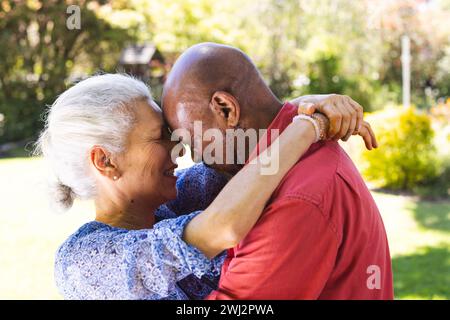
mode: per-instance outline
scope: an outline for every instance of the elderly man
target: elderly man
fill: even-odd
[[[376,205],[362,178],[350,159],[335,140],[342,137],[346,138],[362,129],[371,133],[370,127],[361,120],[345,123],[347,117],[333,119],[333,107],[348,111],[348,115],[361,111],[360,106],[347,97],[331,95],[307,97],[301,100],[315,103],[315,108],[332,116],[332,128],[344,122],[340,132],[332,132],[330,141],[315,143],[286,176],[273,194],[257,224],[239,245],[230,250],[222,271],[218,288],[210,295],[209,299],[393,299],[391,262],[387,239],[382,220]],[[192,47],[182,54],[175,64],[164,87],[163,98],[163,115],[172,130],[185,129],[193,134],[195,121],[201,121],[203,131],[213,128],[219,129],[225,138],[226,129],[266,129],[283,131],[297,113],[297,108],[291,103],[281,103],[273,94],[250,59],[241,51],[232,47],[210,43],[204,43]],[[239,171],[243,165],[236,163],[210,164],[214,168],[232,175]],[[263,142],[251,155],[245,154],[247,162],[265,147]],[[207,147],[210,142],[203,140],[203,147]]]

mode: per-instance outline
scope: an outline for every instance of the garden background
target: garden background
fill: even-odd
[[[60,299],[53,280],[53,258],[58,245],[82,224],[93,218],[92,202],[78,202],[68,213],[61,215],[51,213],[47,205],[45,189],[45,168],[42,159],[30,156],[31,146],[43,124],[42,117],[45,107],[53,102],[58,94],[75,82],[98,72],[132,71],[141,73],[151,87],[157,101],[166,75],[178,55],[191,45],[207,40],[238,46],[253,59],[278,97],[286,99],[306,94],[337,93],[349,95],[365,107],[367,121],[372,123],[380,143],[378,151],[365,152],[358,138],[342,144],[366,179],[382,214],[388,234],[393,259],[395,295],[399,299],[450,299],[450,293],[450,50],[450,0],[314,0],[230,0],[226,1],[184,0],[78,1],[0,0],[0,299]],[[402,35],[410,39],[411,73],[411,106],[402,106]],[[70,28],[67,21],[75,11],[67,10],[70,5],[77,5],[81,19],[80,28]],[[141,49],[150,50],[145,62],[128,61],[126,52],[146,58]],[[182,166],[190,165],[188,158],[179,161]]]

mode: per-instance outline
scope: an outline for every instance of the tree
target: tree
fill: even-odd
[[[0,114],[4,114],[4,134],[0,137],[0,141],[11,141],[33,137],[42,125],[40,118],[46,104],[50,104],[67,86],[71,72],[89,73],[95,70],[114,70],[118,55],[124,43],[132,38],[132,31],[119,28],[114,28],[106,21],[97,17],[93,10],[108,2],[88,1],[77,1],[81,14],[81,29],[67,30],[66,23],[68,2],[60,0],[52,0],[40,1],[36,0],[23,2],[11,1],[2,1],[0,15],[0,42],[3,48],[0,52]]]

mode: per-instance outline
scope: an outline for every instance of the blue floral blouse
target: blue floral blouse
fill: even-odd
[[[212,169],[205,167],[202,163],[178,172],[177,188],[178,192],[177,199],[160,207],[155,214],[158,221],[152,229],[132,230],[117,228],[95,221],[85,224],[65,241],[57,251],[55,265],[55,279],[58,288],[65,299],[196,299],[202,299],[216,287],[224,257],[224,253],[210,260],[197,249],[182,240],[183,231],[186,224],[209,205],[226,183],[227,179]]]

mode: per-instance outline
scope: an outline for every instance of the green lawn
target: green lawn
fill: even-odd
[[[411,197],[384,194],[373,192],[374,197],[382,214],[384,222],[388,235],[391,252],[393,259],[395,297],[402,299],[450,299],[450,201],[432,202],[417,201]]]
[[[76,203],[69,213],[61,215],[51,214],[48,209],[44,189],[45,167],[40,159],[17,158],[13,159],[0,160],[0,252],[0,299],[56,299],[60,298],[53,283],[53,256],[59,244],[83,223],[93,218],[92,204],[88,202]],[[396,298],[450,299],[450,201],[434,203],[430,202],[418,202],[412,197],[391,195],[373,192],[382,214],[388,234],[393,260]]]

